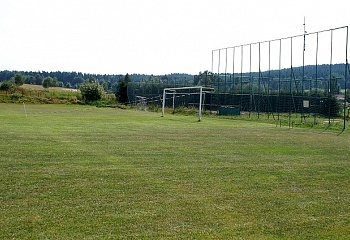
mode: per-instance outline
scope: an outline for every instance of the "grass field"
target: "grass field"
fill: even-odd
[[[0,123],[1,127],[0,148],[0,239],[347,239],[350,235],[350,135],[348,129],[343,133],[312,129],[290,128],[255,122],[205,117],[202,122],[197,122],[197,116],[167,115],[162,119],[158,113],[74,105],[26,105],[27,117],[22,104],[0,104]]]

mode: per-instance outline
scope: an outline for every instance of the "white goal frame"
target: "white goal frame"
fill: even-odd
[[[195,94],[199,94],[199,109],[198,116],[199,120],[197,121],[201,121],[202,119],[202,113],[203,99],[203,95],[207,92],[212,92],[215,90],[212,88],[200,86],[195,86],[193,87],[187,87],[169,88],[164,88],[163,92],[162,109],[162,117],[164,117],[165,113],[165,107],[166,99],[166,95],[173,95],[173,107],[174,109],[174,104],[175,94],[182,94],[176,91],[183,90],[198,89],[199,91],[200,92]],[[189,93],[184,93],[187,94]]]

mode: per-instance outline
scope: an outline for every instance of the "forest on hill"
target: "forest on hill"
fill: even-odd
[[[116,86],[121,79],[122,81],[125,75],[117,74],[113,75],[103,74],[95,74],[76,72],[65,72],[57,71],[53,72],[41,71],[11,71],[5,70],[0,72],[0,82],[9,81],[14,81],[16,74],[20,74],[22,76],[24,84],[29,84],[42,85],[45,78],[52,78],[56,86],[70,88],[74,88],[78,89],[79,85],[92,78],[98,81],[107,90],[113,92]],[[188,84],[193,80],[193,76],[189,74],[179,73],[174,73],[166,75],[157,75],[135,74],[131,74],[129,75],[133,83],[152,82],[168,82],[172,84]]]
[[[296,67],[292,69],[286,69],[266,71],[260,73],[256,72],[250,73],[222,73],[218,74],[207,71],[199,72],[198,76],[184,73],[174,73],[163,75],[129,74],[131,81],[134,85],[155,85],[159,88],[164,87],[191,86],[200,84],[210,86],[214,86],[219,85],[219,82],[225,81],[225,77],[232,76],[236,79],[238,79],[243,76],[245,78],[252,77],[254,82],[258,80],[260,74],[260,79],[275,79],[279,78],[284,79],[290,79],[292,77],[296,79],[301,79],[303,75],[305,79],[325,79],[336,78],[340,88],[345,88],[345,74],[346,64],[334,64],[332,65],[326,64],[324,65],[313,65],[302,67]],[[30,84],[42,85],[46,77],[47,78],[51,78],[54,86],[70,88],[79,88],[79,85],[89,80],[93,79],[103,86],[106,91],[110,92],[114,92],[117,85],[124,79],[124,75],[118,74],[111,75],[105,74],[95,74],[76,72],[65,72],[57,71],[53,72],[39,71],[12,71],[4,70],[0,72],[0,82],[9,81],[15,82],[15,75],[22,75],[23,83]],[[208,75],[212,75],[208,79]],[[206,80],[203,79],[205,76]]]

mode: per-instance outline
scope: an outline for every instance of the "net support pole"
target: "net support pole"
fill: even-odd
[[[249,84],[249,92],[250,96],[249,101],[249,118],[251,117],[253,101],[253,85],[252,87],[253,83],[252,70],[252,44],[249,45],[250,50],[249,61],[249,73],[250,71],[249,75],[250,77]]]
[[[348,75],[347,74],[349,69],[348,68],[348,27],[346,27],[346,35],[345,58],[345,63],[346,61],[345,68],[345,76],[344,74],[345,80],[345,84],[344,101],[344,110],[343,108],[344,113],[343,126],[343,131],[345,130],[346,126],[346,111],[348,106],[347,105],[347,91],[348,93],[347,87],[348,89],[347,79]]]
[[[303,60],[302,71],[301,88],[301,97],[302,103],[304,100],[304,90],[305,72],[305,50],[306,40],[305,19],[305,15],[304,18],[304,25],[303,42]],[[301,109],[301,122],[302,124],[305,119],[304,110],[304,106],[302,106]],[[310,95],[310,92],[309,93]]]
[[[333,54],[333,30],[331,30],[330,49],[330,65],[329,72],[328,89],[328,124],[330,127],[331,123],[331,103],[332,91],[335,91],[332,88],[332,72]]]
[[[173,92],[173,99],[172,97],[173,103],[172,101],[173,114],[175,111],[175,92]]]
[[[288,118],[289,128],[291,128],[291,120],[292,104],[292,88],[293,72],[293,37],[291,37],[291,46],[290,53],[291,51],[291,56],[290,61],[291,59],[291,65],[290,70],[291,68],[290,77],[289,92],[290,96],[288,97],[290,97],[289,102],[289,111]]]
[[[197,121],[201,121],[202,117],[202,99],[203,95],[202,97],[203,93],[203,89],[204,88],[200,87],[200,90],[199,99],[200,97],[199,102],[199,120]]]
[[[241,64],[240,69],[241,67],[240,76],[240,108],[242,109],[243,96],[242,91],[243,93],[243,81],[242,83],[243,79],[243,55],[244,57],[243,52],[244,49],[242,48],[244,47],[242,44],[241,49]]]
[[[163,92],[162,108],[162,117],[164,117],[165,108],[166,94],[166,89],[164,89]]]
[[[236,91],[235,80],[235,48],[234,46],[233,51],[232,67],[232,79],[231,86],[233,94],[233,103],[234,101]]]
[[[282,53],[282,39],[279,39],[279,69],[278,86],[278,109],[277,107],[278,115],[278,120],[280,120],[280,103],[281,87],[281,67],[282,57],[281,59]]]
[[[212,62],[211,71],[213,74],[214,68],[213,70],[214,66],[214,50],[212,50]]]

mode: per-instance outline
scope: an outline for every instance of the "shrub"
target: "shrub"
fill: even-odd
[[[18,93],[14,93],[10,95],[10,99],[13,100],[17,100],[21,98],[22,96],[22,95]]]
[[[90,102],[96,101],[101,99],[103,95],[103,89],[98,83],[94,82],[86,82],[80,86],[80,90],[83,97],[85,101]]]
[[[342,106],[340,102],[333,96],[334,97],[331,97],[322,101],[321,102],[321,114],[324,116],[338,117],[340,115],[342,108]]]
[[[15,87],[13,83],[9,81],[7,81],[3,82],[0,86],[0,90],[3,91],[11,91],[15,89]]]

